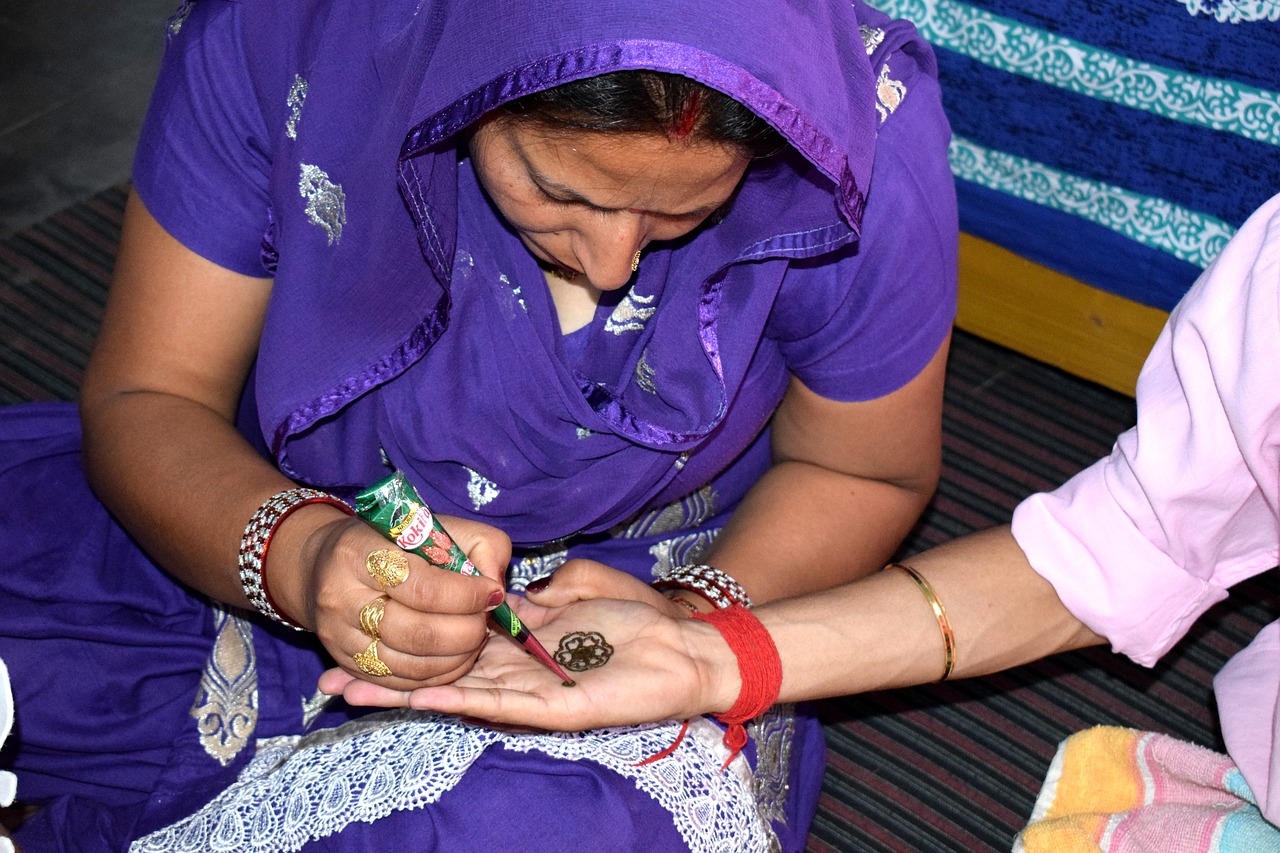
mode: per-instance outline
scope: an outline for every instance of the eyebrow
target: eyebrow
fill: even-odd
[[[542,190],[553,197],[564,196],[558,200],[580,203],[596,210],[611,212],[618,212],[626,210],[636,210],[631,208],[612,208],[597,204],[574,189],[559,183],[545,176],[526,160],[525,164],[531,179]],[[681,213],[669,213],[654,211],[644,211],[661,217],[679,219],[696,218],[708,215],[723,206],[725,202],[719,202]]]

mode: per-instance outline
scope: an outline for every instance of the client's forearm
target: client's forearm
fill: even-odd
[[[890,570],[823,593],[768,604],[755,611],[774,639],[783,661],[782,701],[849,694],[937,681],[944,667],[943,642],[937,619],[919,587],[903,572]],[[1033,571],[1006,527],[962,538],[919,555],[909,561],[936,591],[954,631],[956,649],[952,679],[997,671],[1061,651],[1103,642],[1064,608],[1050,584]]]

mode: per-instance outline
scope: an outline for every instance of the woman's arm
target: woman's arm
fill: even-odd
[[[292,484],[239,436],[233,426],[237,403],[255,354],[272,282],[236,274],[193,254],[166,233],[135,196],[131,194],[104,322],[88,365],[80,397],[86,473],[99,496],[156,560],[189,584],[221,601],[247,606],[235,572],[240,532],[261,501]],[[319,506],[303,510],[321,519],[337,512]]]
[[[521,614],[547,642],[570,631],[599,631],[616,649],[605,667],[576,675],[577,687],[565,689],[556,678],[510,643],[489,643],[473,670],[454,684],[395,695],[331,671],[322,682],[324,689],[374,704],[400,705],[467,715],[499,723],[568,730],[687,717],[730,709],[742,688],[738,662],[717,630],[706,624],[667,613],[646,603],[639,589],[631,601],[597,598],[602,594],[617,595],[621,581],[603,566],[580,563],[531,596]],[[795,701],[926,683],[939,679],[944,663],[939,623],[915,583],[898,571],[878,573],[832,590],[771,603],[753,610],[776,643],[782,666],[781,701]],[[957,642],[954,678],[990,673],[1058,652],[1103,642],[1065,610],[1051,586],[1032,569],[1006,527],[970,535],[916,556],[910,563],[929,581],[946,608]]]
[[[918,586],[901,571],[885,571],[822,594],[774,603],[756,612],[777,643],[783,662],[782,700],[791,701],[927,683],[939,679],[945,665],[940,624]],[[1064,608],[1051,585],[1034,571],[1006,526],[966,536],[917,555],[908,561],[931,585],[943,605],[956,638],[954,678],[976,676],[998,671],[1055,653],[1103,642]]]
[[[131,196],[105,320],[85,377],[81,399],[86,472],[98,495],[154,559],[180,580],[218,600],[247,607],[236,569],[240,540],[246,524],[265,498],[295,485],[249,445],[233,427],[237,405],[258,345],[271,288],[270,281],[233,273],[196,255],[167,234],[135,196]],[[279,608],[314,631],[345,667],[368,642],[358,628],[359,607],[381,593],[362,566],[366,553],[388,545],[374,530],[327,505],[310,505],[290,515],[273,538],[264,571]],[[485,635],[483,612],[499,584],[432,570],[414,556],[409,580],[388,593],[393,598],[383,623],[387,663],[398,676],[387,682],[405,687],[465,671]],[[496,540],[470,541],[475,530],[454,528],[480,565],[494,573],[505,559]],[[426,611],[435,616],[427,626],[418,617]]]
[[[948,340],[944,342],[921,372],[899,390],[873,401],[846,403],[822,398],[794,378],[772,421],[774,465],[748,493],[708,555],[707,562],[735,576],[757,603],[828,588],[878,569],[893,554],[927,504],[936,487],[941,461],[941,409]]]

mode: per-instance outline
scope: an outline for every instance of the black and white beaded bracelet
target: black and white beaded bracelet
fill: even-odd
[[[698,593],[712,603],[718,610],[735,605],[751,608],[752,602],[744,588],[730,575],[721,570],[706,564],[691,564],[678,566],[661,572],[651,585],[659,591],[682,590]]]
[[[353,516],[354,511],[343,501],[323,491],[304,487],[295,487],[278,493],[264,501],[251,518],[242,537],[238,556],[239,578],[248,600],[259,612],[275,621],[299,631],[307,630],[285,617],[275,606],[265,582],[263,570],[267,549],[274,533],[284,519],[294,511],[309,504],[324,503],[332,505]]]

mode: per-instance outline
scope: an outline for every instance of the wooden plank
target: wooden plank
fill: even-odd
[[[1133,395],[1139,370],[1167,318],[1167,313],[1106,292],[1032,262],[990,242],[962,233],[960,245],[959,328],[1122,393]]]

